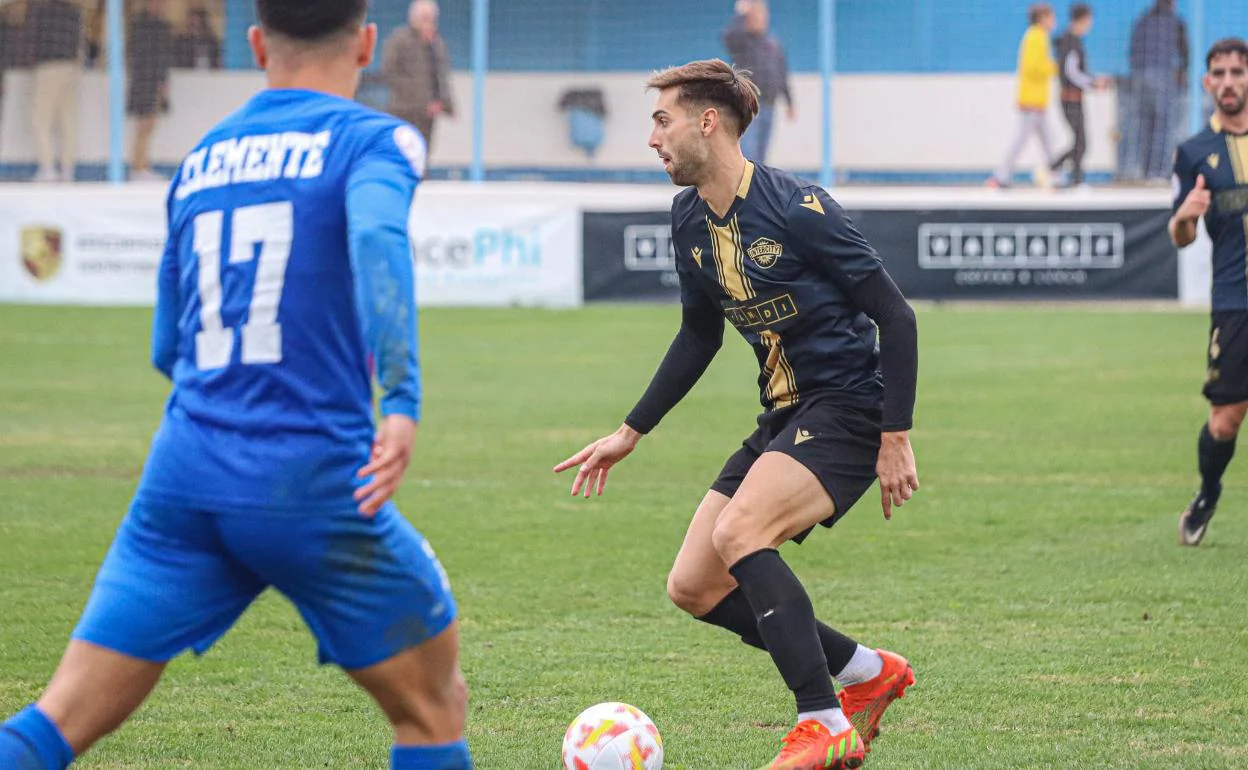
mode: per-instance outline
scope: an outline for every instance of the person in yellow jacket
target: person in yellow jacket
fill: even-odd
[[[1019,50],[1017,104],[1020,114],[1019,128],[1005,158],[988,182],[989,187],[1008,186],[1013,175],[1014,167],[1032,134],[1040,140],[1044,155],[1036,173],[1036,183],[1041,186],[1048,186],[1048,165],[1054,157],[1052,136],[1049,130],[1047,119],[1052,80],[1058,73],[1058,66],[1052,55],[1051,38],[1056,25],[1056,15],[1052,6],[1046,3],[1032,4],[1028,11],[1030,24],[1022,39]]]

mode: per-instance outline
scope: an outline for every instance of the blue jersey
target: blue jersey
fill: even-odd
[[[168,195],[168,239],[161,265],[153,337],[153,363],[173,380],[173,388],[138,491],[140,501],[210,511],[305,512],[354,509],[353,491],[364,482],[356,474],[368,462],[374,431],[371,377],[375,369],[382,391],[381,412],[419,418],[420,398],[413,269],[407,233],[408,212],[424,166],[425,140],[406,123],[335,96],[303,90],[265,90],[209,132],[184,161]]]

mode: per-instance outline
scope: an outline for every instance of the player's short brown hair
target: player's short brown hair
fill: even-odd
[[[1046,17],[1055,13],[1052,5],[1046,2],[1033,3],[1029,8],[1028,13],[1029,23],[1033,25],[1038,23]]]
[[[1088,4],[1081,2],[1077,2],[1070,7],[1069,12],[1069,17],[1072,22],[1077,22],[1089,17],[1092,15],[1092,9]]]
[[[1209,69],[1214,58],[1224,55],[1238,54],[1248,63],[1248,42],[1240,38],[1224,38],[1214,43],[1209,50],[1206,57],[1206,68]]]
[[[719,58],[692,62],[655,73],[646,84],[648,88],[663,90],[674,87],[679,89],[678,98],[682,104],[697,106],[713,106],[730,116],[735,124],[738,136],[743,135],[759,109],[759,88],[750,80],[748,71],[737,69]]]

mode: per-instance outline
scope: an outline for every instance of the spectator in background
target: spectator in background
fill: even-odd
[[[1156,0],[1154,6],[1137,20],[1132,31],[1130,45],[1130,74],[1136,120],[1123,132],[1134,140],[1130,160],[1139,167],[1135,171],[1150,179],[1167,179],[1170,174],[1170,163],[1178,143],[1176,113],[1181,111],[1180,99],[1185,93],[1189,51],[1185,25],[1175,12],[1175,0]]]
[[[19,26],[10,20],[10,6],[0,5],[0,126],[3,126],[4,91],[5,71],[10,67],[20,64],[18,40]]]
[[[79,115],[79,91],[83,66],[84,44],[84,22],[81,7],[70,0],[32,0],[27,12],[26,36],[28,49],[28,60],[33,66],[31,123],[35,138],[38,166],[34,182],[74,181],[77,155],[77,131]],[[60,168],[55,164],[56,148],[53,135],[60,135]]]
[[[173,55],[174,36],[171,24],[164,16],[164,0],[141,0],[140,10],[130,20],[126,50],[128,70],[127,114],[135,119],[134,145],[130,177],[131,181],[154,181],[163,179],[152,170],[150,159],[150,144],[159,115],[168,111],[168,84]]]
[[[1076,3],[1070,7],[1070,21],[1065,32],[1057,41],[1057,57],[1061,87],[1061,102],[1064,116],[1073,133],[1073,145],[1069,150],[1054,160],[1051,166],[1051,171],[1059,171],[1069,162],[1071,169],[1068,185],[1075,188],[1085,188],[1083,162],[1087,147],[1087,139],[1083,97],[1086,90],[1094,88],[1100,90],[1109,86],[1109,78],[1088,75],[1087,56],[1082,39],[1090,32],[1093,21],[1091,8],[1085,3]]]
[[[1049,182],[1049,166],[1054,157],[1052,140],[1047,121],[1047,112],[1050,98],[1051,80],[1059,71],[1052,55],[1050,37],[1056,25],[1056,14],[1048,3],[1035,3],[1028,10],[1029,26],[1020,43],[1018,58],[1018,81],[1017,104],[1020,115],[1019,127],[1013,142],[1002,163],[986,183],[989,188],[1007,187],[1011,182],[1015,166],[1030,137],[1034,134],[1040,141],[1043,152],[1043,161],[1035,170],[1035,181],[1038,186],[1047,187]]]
[[[178,36],[175,42],[175,57],[174,66],[187,69],[221,69],[221,43],[213,29],[208,12],[203,6],[192,9],[187,16],[186,29],[184,33]]]
[[[741,141],[743,156],[759,163],[764,163],[772,129],[777,101],[782,96],[786,104],[789,121],[795,119],[796,113],[789,84],[787,59],[784,47],[774,35],[769,34],[769,9],[765,0],[738,0],[735,7],[736,15],[723,34],[723,42],[736,68],[750,71],[750,78],[759,89],[759,110]]]
[[[454,116],[454,110],[450,80],[450,59],[447,45],[438,31],[439,6],[433,0],[414,0],[409,9],[409,25],[395,30],[384,43],[382,58],[382,76],[390,91],[387,112],[414,125],[424,136],[428,152],[432,146],[435,121],[442,116]]]

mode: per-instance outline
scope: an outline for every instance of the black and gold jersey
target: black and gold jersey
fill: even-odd
[[[1174,209],[1175,213],[1196,184],[1198,176],[1204,176],[1206,186],[1211,192],[1211,205],[1204,218],[1213,246],[1212,266],[1213,270],[1212,311],[1248,310],[1248,163],[1248,134],[1237,135],[1225,131],[1215,115],[1206,128],[1180,145],[1175,157],[1174,180]]]
[[[724,316],[753,348],[760,367],[759,385],[762,404],[767,409],[782,408],[823,393],[835,392],[865,403],[877,403],[883,391],[875,326],[848,297],[854,286],[883,266],[877,254],[849,220],[841,207],[819,186],[805,184],[787,172],[748,162],[736,196],[725,216],[718,217],[692,187],[677,194],[672,207],[673,237],[683,302],[687,310]]]

